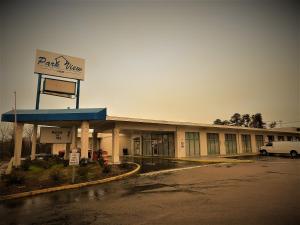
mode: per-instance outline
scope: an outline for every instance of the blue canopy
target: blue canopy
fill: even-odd
[[[106,108],[86,108],[82,109],[52,109],[30,110],[17,110],[17,121],[26,123],[27,122],[38,122],[61,121],[67,121],[100,120],[106,120],[107,110]],[[13,110],[2,114],[1,120],[5,122],[14,122],[15,118],[14,112]]]

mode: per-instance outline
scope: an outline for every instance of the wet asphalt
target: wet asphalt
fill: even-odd
[[[127,156],[129,157],[124,157],[122,161],[127,162],[133,162],[139,164],[141,167],[139,172],[142,174],[150,172],[165,170],[179,168],[191,167],[201,165],[206,165],[207,163],[192,162],[175,160],[161,158],[159,157],[145,158],[137,157],[133,157]]]
[[[199,224],[300,224],[300,159],[292,159],[284,157],[265,157],[255,159],[254,163],[215,165],[210,165],[206,167],[168,173],[152,176],[136,176],[129,179],[114,182],[75,190],[64,191],[41,195],[33,197],[8,201],[0,203],[0,225],[13,224],[102,224]]]

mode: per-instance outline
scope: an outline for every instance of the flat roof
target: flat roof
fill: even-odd
[[[262,128],[255,128],[247,127],[233,126],[223,125],[205,124],[201,123],[185,122],[174,121],[160,120],[147,119],[133,118],[126,117],[112,116],[106,116],[106,120],[109,121],[129,122],[142,123],[161,124],[165,125],[186,126],[195,127],[210,128],[225,129],[240,130],[244,130],[261,131],[265,132],[282,133],[293,133],[300,134],[300,132],[287,130],[278,130]]]
[[[95,120],[106,120],[107,112],[107,108],[84,108],[80,109],[50,109],[28,110],[30,109],[22,110],[16,110],[17,117],[17,121],[27,123],[34,122],[38,122],[61,121],[72,121]],[[14,110],[4,113],[1,117],[1,121],[8,122],[15,122]]]
[[[31,110],[27,109],[23,110],[17,110],[17,121],[25,123],[33,123],[50,124],[46,122],[53,122],[51,123],[67,121],[68,123],[73,121],[77,122],[87,120],[87,121],[112,122],[129,122],[134,123],[153,124],[194,127],[223,129],[236,130],[248,130],[264,132],[281,133],[287,133],[300,134],[300,132],[288,130],[280,130],[260,128],[241,127],[237,126],[219,125],[188,122],[187,122],[160,120],[147,119],[112,116],[107,116],[107,108],[83,108],[81,109],[47,109]],[[1,120],[5,122],[14,122],[14,111],[12,110],[1,115]]]

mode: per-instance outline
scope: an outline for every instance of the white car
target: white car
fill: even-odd
[[[300,155],[300,142],[292,141],[276,141],[268,143],[265,145],[260,147],[260,153],[263,155],[268,155],[269,153],[284,154],[289,154],[293,157],[296,157],[299,153]]]

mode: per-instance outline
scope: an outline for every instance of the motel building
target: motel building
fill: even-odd
[[[147,156],[173,158],[191,158],[227,156],[236,155],[255,154],[259,152],[259,147],[270,141],[300,141],[300,132],[299,128],[284,128],[264,129],[230,126],[201,124],[197,123],[142,119],[108,116],[106,108],[94,108],[92,109],[62,109],[40,110],[17,110],[16,136],[13,163],[15,166],[19,166],[21,162],[22,139],[24,124],[34,124],[34,129],[32,140],[31,159],[35,159],[38,130],[44,127],[52,127],[68,129],[68,133],[71,137],[69,143],[52,144],[53,153],[56,154],[60,150],[65,150],[65,157],[68,157],[70,150],[78,148],[81,154],[81,158],[89,158],[89,151],[95,151],[101,149],[108,152],[111,162],[115,164],[120,163],[120,159],[122,155],[141,156]],[[9,122],[14,122],[15,115],[14,111],[10,111],[1,115],[2,121]]]

